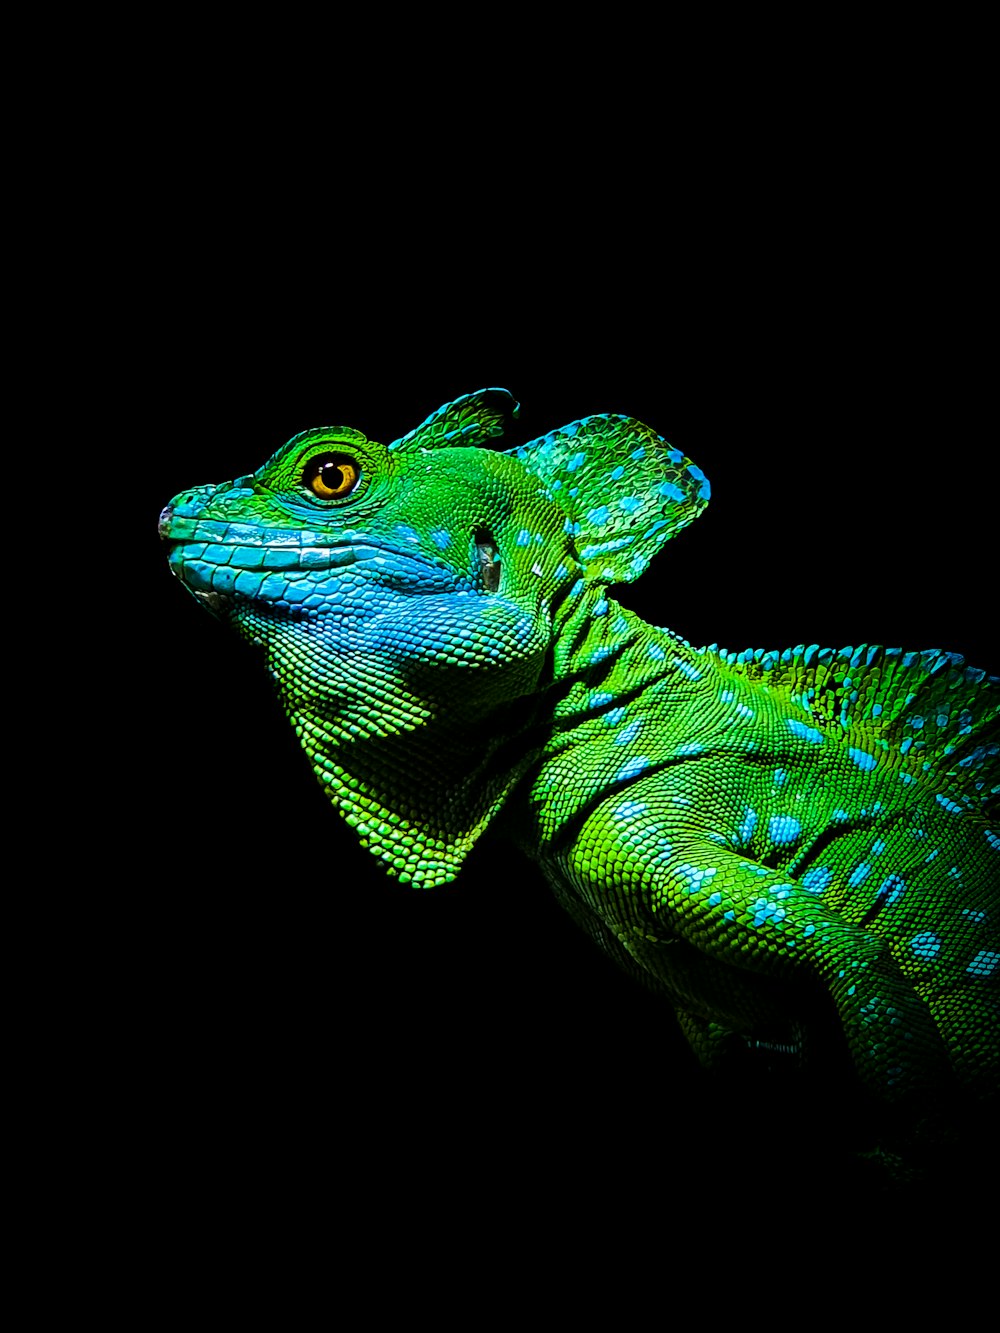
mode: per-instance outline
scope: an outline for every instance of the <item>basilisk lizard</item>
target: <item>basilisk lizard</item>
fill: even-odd
[[[496,448],[517,406],[506,391],[489,388],[446,405],[388,447],[345,427],[300,433],[253,474],[179,494],[160,516],[172,568],[192,594],[260,650],[315,774],[356,835],[392,875],[423,889],[454,879],[474,842],[490,827],[540,864],[561,905],[620,963],[670,1000],[700,1060],[712,1066],[748,1046],[809,1052],[811,1004],[834,1013],[859,1078],[873,1096],[888,1103],[943,1089],[989,1098],[998,1085],[1000,682],[952,653],[867,646],[734,652],[692,645],[615,604],[608,588],[638,578],[663,544],[699,515],[709,499],[709,483],[698,467],[639,421],[614,414],[589,417],[516,449]]]

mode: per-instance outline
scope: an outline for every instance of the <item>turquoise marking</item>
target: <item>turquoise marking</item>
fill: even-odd
[[[589,544],[581,548],[581,555],[585,561],[590,561],[594,556],[612,553],[631,544],[631,537],[621,537],[617,538],[609,538],[603,541]],[[610,582],[615,582],[615,570],[606,566],[602,571],[602,576]]]
[[[647,656],[651,659],[657,661],[665,660],[666,654],[661,646],[655,643],[649,645],[647,649]]]
[[[848,752],[850,757],[857,766],[864,771],[870,771],[876,767],[877,761],[873,755],[859,749],[853,748],[849,748]]]
[[[591,694],[590,699],[590,706],[597,708],[605,706],[609,703],[613,702],[615,696],[609,692],[603,691],[598,691]]]
[[[613,812],[613,817],[618,821],[624,823],[633,822],[644,814],[648,808],[646,803],[632,800],[625,800]]]
[[[698,493],[700,499],[708,501],[710,497],[711,493],[710,483],[702,470],[695,464],[689,463],[686,470],[693,477],[701,483]]]
[[[711,867],[702,869],[688,864],[679,865],[677,870],[687,878],[687,890],[689,894],[700,891],[704,887],[708,887],[707,882],[717,874],[717,868]]]
[[[790,731],[795,735],[813,744],[818,744],[823,742],[823,734],[818,730],[796,719],[788,719],[787,724]]]
[[[685,499],[685,493],[680,487],[673,483],[669,482],[665,482],[660,485],[658,492],[661,497],[680,502]]]
[[[963,807],[949,798],[937,792],[935,798],[939,804],[948,811],[954,813],[963,813]]]
[[[680,464],[683,459],[683,455],[681,451],[675,448],[671,448],[668,452],[668,457],[671,463],[675,465]]]
[[[446,549],[451,543],[452,539],[451,534],[447,531],[442,529],[438,529],[431,532],[431,538],[434,544],[440,549]]]
[[[518,532],[515,540],[517,546],[522,547],[529,545],[531,540],[531,535],[527,530],[523,529]]]
[[[886,897],[886,905],[890,905],[900,897],[906,886],[902,877],[896,874],[890,874],[883,882],[878,891],[878,897]]]
[[[991,830],[988,829],[984,831],[988,842],[995,850],[1000,851],[1000,837],[993,833]]]
[[[871,872],[871,867],[868,863],[862,862],[855,869],[849,878],[848,883],[851,888],[855,888],[865,880]]]
[[[651,761],[648,756],[636,756],[627,762],[618,772],[615,780],[621,782],[628,781],[638,776],[650,767]]]
[[[615,738],[615,744],[620,745],[624,745],[630,743],[637,735],[643,726],[641,720],[635,720],[627,726],[622,729]]]
[[[1000,962],[1000,952],[988,950],[980,950],[972,960],[966,970],[970,974],[983,977],[989,977],[996,971],[998,962]]]
[[[630,453],[630,458],[634,461],[640,461],[646,456],[646,449],[642,446],[640,446]]]
[[[625,474],[625,469],[623,465],[618,465],[613,469],[609,475],[609,481],[619,481]]]
[[[569,459],[566,465],[567,472],[575,472],[586,462],[586,453],[579,452]]]
[[[682,659],[677,657],[672,657],[672,665],[690,680],[697,681],[701,679],[701,673]]]
[[[619,706],[608,711],[603,720],[606,725],[614,727],[625,717],[626,710],[624,706]]]
[[[743,821],[738,831],[738,836],[742,845],[746,846],[749,842],[756,827],[758,819],[757,812],[752,808],[748,808]]]
[[[788,774],[784,769],[780,768],[775,770],[773,777],[773,782],[775,786],[782,786],[787,780]]]
[[[619,507],[626,513],[633,513],[641,507],[642,501],[634,496],[627,496],[621,498],[618,502]]]
[[[772,842],[779,844],[787,844],[795,842],[801,834],[801,826],[800,821],[789,815],[779,815],[771,818],[769,822],[769,834]]]
[[[833,872],[826,866],[816,866],[807,871],[801,878],[801,884],[808,891],[814,893],[821,893],[832,882]]]
[[[759,898],[754,905],[753,910],[755,914],[753,924],[758,927],[766,923],[777,925],[786,917],[786,910],[768,899]]]
[[[609,510],[606,504],[592,509],[587,516],[589,522],[597,526],[601,526],[607,522],[609,515]]]

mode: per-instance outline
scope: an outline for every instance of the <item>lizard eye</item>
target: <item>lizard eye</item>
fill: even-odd
[[[324,453],[311,458],[304,467],[303,482],[314,495],[322,499],[340,499],[350,494],[356,488],[361,477],[361,466],[357,459],[349,455],[340,453]]]

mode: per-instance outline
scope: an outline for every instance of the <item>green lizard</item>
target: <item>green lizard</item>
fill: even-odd
[[[172,568],[192,594],[261,650],[298,737],[326,793],[388,872],[419,888],[452,880],[487,827],[507,836],[540,865],[562,906],[621,964],[670,1000],[698,1057],[710,1066],[752,1046],[809,1052],[811,1014],[834,1013],[858,1075],[873,1097],[891,1105],[929,1094],[992,1096],[999,1082],[1000,838],[997,828],[1000,683],[953,654],[866,646],[735,652],[693,646],[614,603],[608,587],[638,578],[660,547],[705,508],[710,486],[698,467],[636,419],[595,415],[506,453],[493,446],[518,409],[507,392],[489,388],[446,405],[389,447],[348,428],[314,429],[294,437],[254,474],[179,494],[160,516]]]

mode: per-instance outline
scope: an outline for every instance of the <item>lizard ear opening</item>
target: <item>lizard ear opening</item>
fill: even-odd
[[[444,405],[431,414],[422,424],[388,446],[390,451],[415,452],[424,449],[454,446],[483,446],[504,435],[519,414],[519,404],[507,390],[500,388],[484,388]]]
[[[665,543],[701,513],[709,501],[710,487],[704,472],[649,427],[633,418],[614,415],[591,416],[508,452],[544,485],[546,497],[558,503],[566,513],[566,532],[575,538],[586,580],[608,585],[636,580]]]
[[[499,588],[501,568],[499,551],[493,533],[489,528],[478,526],[472,531],[476,554],[475,560],[476,572],[486,593],[496,592]]]

